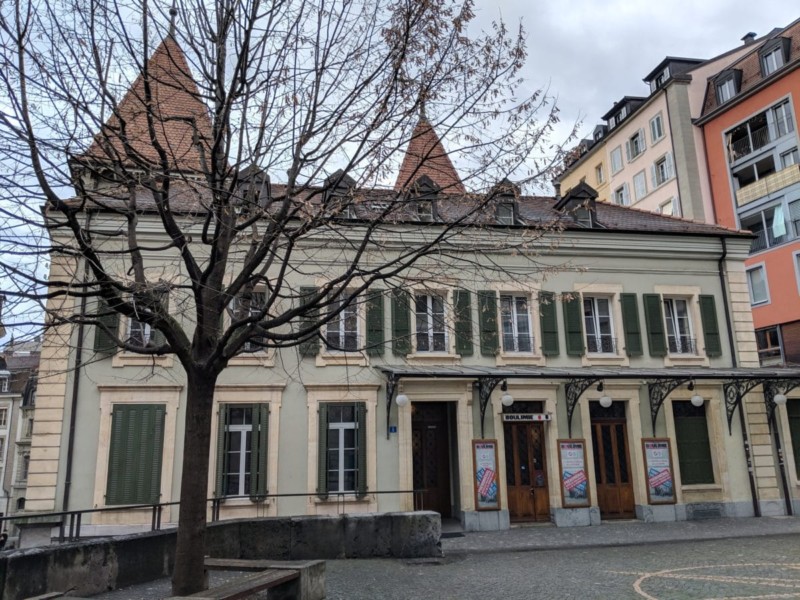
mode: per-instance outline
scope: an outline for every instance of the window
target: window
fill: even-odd
[[[654,188],[661,186],[674,176],[672,155],[668,153],[656,161],[651,168],[651,176],[653,187]]]
[[[443,296],[434,294],[417,294],[415,299],[417,352],[447,352],[447,341],[445,317],[445,301]]]
[[[786,405],[790,435],[794,458],[796,472],[796,476],[800,479],[800,401],[793,399],[789,399]]]
[[[597,184],[601,184],[605,182],[603,163],[596,165],[595,169],[595,173],[596,179]]]
[[[243,405],[221,404],[219,414],[216,496],[250,496],[252,500],[266,495],[267,442],[269,409],[268,404]]]
[[[615,190],[613,195],[614,203],[624,206],[628,206],[630,203],[630,198],[628,185],[629,184],[625,183]]]
[[[621,148],[622,147],[618,146],[612,150],[610,155],[611,169],[611,173],[615,174],[621,170],[623,165],[622,160],[622,153]]]
[[[610,299],[601,297],[583,297],[584,322],[585,326],[587,353],[616,353],[616,341],[613,335],[612,321],[610,307]]]
[[[772,108],[772,115],[776,133],[778,138],[794,131],[792,114],[788,100]]]
[[[30,455],[26,453],[21,456],[21,460],[20,471],[18,479],[21,481],[25,481],[28,479],[29,471],[30,459]]]
[[[430,222],[434,220],[433,202],[429,200],[420,200],[416,202],[416,212],[418,220],[425,222]]]
[[[649,123],[650,127],[651,137],[651,143],[655,143],[664,137],[663,120],[661,113],[652,118]]]
[[[717,97],[719,104],[725,103],[733,97],[735,96],[736,92],[735,80],[732,76],[722,81],[718,82],[716,86],[717,90]]]
[[[0,409],[0,427],[7,427],[8,423],[8,408],[4,407]]]
[[[144,323],[132,318],[128,319],[128,329],[127,342],[134,345],[143,347],[149,344],[151,337],[151,328],[149,324]]]
[[[353,300],[349,305],[342,309],[341,308],[344,303],[343,299],[334,302],[330,308],[330,313],[340,312],[329,321],[326,327],[326,345],[329,350],[334,350],[350,352],[357,351],[359,346],[358,305],[357,300]]]
[[[761,60],[762,72],[764,77],[768,76],[784,64],[782,46],[778,46],[762,55]]]
[[[708,428],[705,405],[696,408],[688,401],[673,401],[672,404],[676,435],[676,442],[682,485],[714,484],[714,474],[709,441]]]
[[[533,344],[528,297],[523,295],[500,294],[502,337],[503,352],[532,352]]]
[[[691,322],[688,309],[688,303],[686,299],[666,298],[663,301],[664,314],[666,322],[667,334],[668,352],[675,354],[696,354],[696,345],[695,341],[692,337]]]
[[[164,404],[114,404],[112,413],[106,494],[106,505],[136,504],[148,504],[157,503],[160,499],[161,470],[166,408]]]
[[[755,331],[756,336],[757,346],[760,361],[761,365],[780,364],[782,361],[782,348],[779,328],[776,326],[758,330]]]
[[[755,305],[769,302],[768,285],[767,287],[766,273],[764,265],[759,265],[747,270],[748,284],[751,302],[751,305]]]
[[[8,392],[9,390],[9,377],[7,376],[0,376],[0,392]]]
[[[639,201],[647,195],[647,185],[645,171],[641,171],[635,175],[633,181],[636,200]]]
[[[681,215],[680,204],[677,198],[673,197],[659,205],[658,213],[666,215],[680,217]]]
[[[362,403],[320,403],[320,432],[325,434],[320,438],[319,493],[325,497],[329,493],[356,493],[362,496],[366,491],[366,405]]]
[[[626,154],[628,162],[632,161],[642,154],[646,148],[644,129],[639,129],[636,134],[631,137],[626,143]]]
[[[786,168],[795,165],[800,164],[800,156],[796,147],[791,150],[780,154],[782,168]]]
[[[515,221],[514,216],[514,204],[510,202],[502,202],[497,205],[496,212],[496,218],[498,223],[504,225],[513,225]]]
[[[266,293],[262,291],[254,291],[234,298],[229,310],[232,321],[250,318],[257,319],[260,315],[266,305]],[[265,350],[267,340],[265,336],[259,335],[251,335],[249,339],[245,341],[241,349],[242,353],[253,353]]]
[[[5,437],[0,437],[0,463],[4,463],[5,449]]]
[[[750,254],[790,241],[792,236],[787,221],[787,214],[791,218],[794,230],[794,236],[798,235],[798,228],[800,217],[800,201],[791,202],[788,206],[781,202],[745,216],[740,219],[742,229],[750,230],[756,237],[751,246]]]

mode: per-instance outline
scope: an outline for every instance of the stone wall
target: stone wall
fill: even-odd
[[[441,554],[440,542],[441,526],[439,513],[430,512],[349,515],[326,517],[313,516],[232,520],[209,524],[207,537],[207,555],[218,558],[289,560],[387,557],[402,558],[436,557]],[[168,530],[7,552],[0,554],[0,597],[6,600],[16,600],[52,592],[68,592],[75,596],[86,596],[169,576],[174,562],[176,530]]]

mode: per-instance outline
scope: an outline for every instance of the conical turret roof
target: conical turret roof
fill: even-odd
[[[445,193],[466,193],[465,188],[439,138],[432,126],[423,114],[416,126],[401,166],[394,188],[397,192],[405,190],[423,175],[427,176]]]

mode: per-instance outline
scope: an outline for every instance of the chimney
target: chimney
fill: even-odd
[[[748,32],[746,35],[741,38],[745,46],[749,45],[753,43],[755,39],[757,34],[754,32]]]

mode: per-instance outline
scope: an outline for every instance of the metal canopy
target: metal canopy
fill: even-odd
[[[765,385],[769,390],[766,398],[768,413],[774,411],[773,395],[778,391],[785,392],[800,386],[800,368],[603,368],[503,367],[442,366],[438,367],[417,367],[404,365],[376,367],[387,377],[387,417],[386,430],[388,439],[391,405],[399,379],[473,379],[478,390],[481,419],[481,437],[483,433],[485,413],[492,391],[504,379],[527,379],[564,380],[567,400],[568,430],[571,437],[571,423],[574,410],[582,393],[596,382],[603,380],[624,380],[639,379],[648,386],[652,422],[654,433],[658,414],[666,397],[679,386],[690,381],[709,380],[718,381],[723,384],[728,424],[730,433],[733,414],[742,401],[743,396],[759,385]]]

